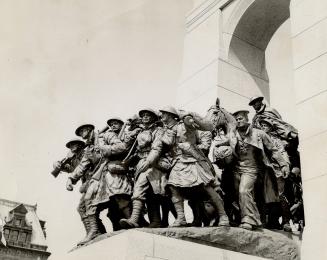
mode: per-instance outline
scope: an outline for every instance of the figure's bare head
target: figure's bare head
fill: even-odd
[[[249,124],[249,120],[248,115],[249,111],[245,110],[240,110],[235,112],[234,111],[233,115],[236,120],[237,126],[237,128],[242,128],[248,125]]]

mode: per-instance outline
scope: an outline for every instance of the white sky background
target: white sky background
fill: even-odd
[[[146,106],[158,107],[175,102],[174,94],[180,75],[183,57],[184,21],[185,15],[192,7],[192,1],[157,0],[93,1],[46,1],[42,0],[20,1],[7,1],[0,2],[0,87],[1,107],[0,142],[1,174],[0,197],[32,204],[38,203],[38,216],[47,221],[49,251],[53,253],[53,258],[67,252],[84,235],[82,226],[76,209],[80,195],[77,189],[71,193],[65,190],[66,176],[62,175],[55,179],[50,174],[53,161],[63,158],[66,153],[65,142],[73,137],[76,126],[82,122],[93,122],[99,128],[103,127],[109,117],[118,115],[125,119]]]
[[[0,100],[0,144],[1,171],[0,197],[32,204],[38,203],[38,217],[47,221],[47,227],[49,251],[54,255],[49,259],[58,259],[75,245],[84,235],[82,225],[76,210],[80,195],[77,188],[71,193],[65,190],[66,175],[62,175],[55,179],[50,174],[53,161],[63,158],[66,153],[65,144],[67,140],[73,137],[76,126],[82,122],[93,122],[98,128],[102,128],[109,117],[118,115],[124,119],[146,106],[158,107],[175,102],[175,90],[182,70],[185,15],[193,6],[193,0],[176,1],[172,0],[149,0],[47,1],[41,0],[0,2]],[[277,41],[277,47],[286,46]],[[275,84],[283,87],[280,82]],[[280,75],[282,68],[276,75]]]

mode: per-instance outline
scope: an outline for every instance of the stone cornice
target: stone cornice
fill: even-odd
[[[214,13],[218,11],[219,9],[222,10],[222,9],[233,1],[236,1],[234,0],[206,0],[192,10],[186,17],[186,27],[187,31],[191,31],[200,24],[208,18]]]

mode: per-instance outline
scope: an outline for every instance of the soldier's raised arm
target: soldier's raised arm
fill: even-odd
[[[70,175],[67,180],[66,188],[70,191],[73,190],[73,186],[71,185],[74,185],[86,174],[88,170],[91,165],[91,162],[88,157],[84,155],[82,159],[75,169]]]

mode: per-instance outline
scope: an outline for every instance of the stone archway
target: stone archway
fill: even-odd
[[[250,97],[254,95],[263,95],[269,103],[270,98],[269,79],[266,68],[265,55],[265,51],[269,42],[277,30],[290,16],[289,8],[290,0],[277,0],[273,1],[265,0],[241,0],[234,3],[222,10],[223,20],[222,37],[222,45],[219,56],[220,64],[218,74],[218,87],[231,91],[245,97]],[[238,96],[234,96],[234,98],[230,97],[229,103],[237,103]],[[241,102],[244,102],[244,98]]]
[[[325,247],[327,235],[321,231],[326,228],[327,219],[323,205],[327,197],[326,192],[327,179],[326,168],[326,144],[327,136],[326,105],[327,89],[325,68],[327,63],[327,36],[326,32],[327,16],[327,0],[303,0],[299,1],[291,0],[200,0],[193,1],[196,5],[191,12],[187,15],[183,73],[177,92],[178,98],[176,104],[199,112],[204,111],[212,104],[216,95],[221,96],[222,106],[231,111],[241,108],[249,109],[248,105],[248,98],[257,94],[264,94],[267,100],[274,91],[267,73],[264,52],[271,38],[280,25],[290,16],[291,27],[292,67],[293,75],[294,104],[290,104],[297,119],[296,125],[300,134],[300,142],[302,177],[304,193],[306,224],[302,246],[302,259],[311,259],[313,254],[318,259],[326,259],[326,251]],[[272,95],[272,106],[279,108]],[[262,19],[268,22],[261,23]]]

